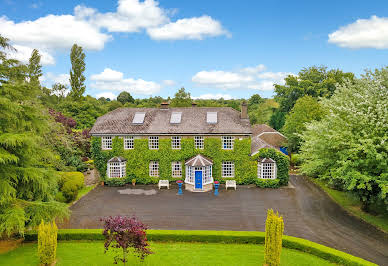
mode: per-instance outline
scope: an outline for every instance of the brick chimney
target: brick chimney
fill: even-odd
[[[161,105],[160,109],[163,110],[168,110],[169,108],[169,103],[167,102],[162,102]]]
[[[239,118],[244,119],[248,119],[248,114],[247,105],[246,101],[243,101],[241,104],[241,117]]]
[[[192,103],[192,107],[196,107],[197,105],[197,103],[193,102]]]

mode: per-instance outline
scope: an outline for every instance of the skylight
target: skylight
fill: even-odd
[[[181,114],[183,113],[179,112],[172,112],[170,120],[170,123],[176,124],[181,123]]]
[[[209,123],[213,124],[217,123],[217,112],[207,112],[207,123]]]
[[[145,112],[136,112],[132,122],[134,124],[143,124],[145,115]]]

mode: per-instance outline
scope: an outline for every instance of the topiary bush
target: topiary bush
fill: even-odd
[[[41,264],[46,265],[50,265],[54,263],[56,258],[57,240],[57,232],[58,230],[56,225],[55,222],[45,224],[43,220],[39,226],[38,231],[38,253],[39,259]]]
[[[78,192],[80,189],[84,187],[84,175],[80,172],[61,172],[60,174],[60,178],[58,182],[59,187],[59,191],[63,194],[62,195],[66,200],[66,202],[70,202],[75,200],[77,198]]]
[[[283,218],[276,213],[276,215],[271,208],[267,213],[267,217],[265,227],[265,248],[264,261],[264,265],[273,266],[280,266],[280,257],[282,246],[282,239],[284,228]]]
[[[257,187],[264,188],[279,188],[280,186],[280,184],[279,179],[260,179],[256,178],[255,182]]]

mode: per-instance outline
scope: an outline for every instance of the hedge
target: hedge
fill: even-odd
[[[269,157],[277,161],[278,175],[280,185],[287,185],[288,181],[288,172],[289,164],[288,157],[274,149],[262,149],[256,156],[251,156],[251,141],[249,138],[241,139],[236,138],[234,142],[234,150],[223,150],[221,147],[221,138],[204,138],[204,149],[194,149],[194,138],[182,138],[180,151],[171,149],[171,139],[159,139],[159,150],[150,150],[148,147],[148,139],[134,139],[134,149],[128,150],[124,150],[123,143],[123,139],[118,137],[112,138],[112,150],[101,150],[101,137],[92,137],[91,146],[91,150],[95,165],[103,179],[107,181],[106,175],[107,161],[115,156],[121,156],[127,159],[127,165],[126,174],[132,178],[136,178],[136,182],[140,184],[156,184],[161,179],[165,179],[171,181],[176,181],[185,177],[185,172],[184,161],[198,154],[203,154],[213,160],[213,178],[221,183],[225,183],[225,181],[231,179],[236,180],[237,184],[255,184],[257,179],[257,159],[260,157]],[[234,161],[235,167],[235,177],[231,178],[221,178],[221,167],[222,161]],[[172,173],[171,162],[178,161],[182,162],[182,177],[178,178],[172,178]],[[159,161],[159,168],[160,178],[153,177],[149,177],[149,161]]]
[[[241,231],[213,231],[207,230],[199,231],[195,230],[191,231],[179,230],[147,230],[147,237],[150,241],[169,242],[193,242],[216,243],[258,244],[264,244],[265,240],[265,232]],[[290,236],[283,236],[282,246],[289,249],[297,250],[311,254],[331,262],[343,265],[376,265],[376,264],[343,252],[303,239]],[[102,234],[103,229],[62,229],[58,231],[58,240],[104,240],[104,236]],[[37,233],[32,231],[25,234],[25,241],[37,241]]]

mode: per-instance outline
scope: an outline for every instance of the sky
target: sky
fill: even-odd
[[[86,55],[86,93],[95,97],[115,98],[121,91],[127,91],[136,98],[146,98],[153,96],[172,97],[179,88],[184,87],[195,98],[248,98],[255,93],[265,97],[272,97],[274,93],[273,84],[283,84],[287,75],[296,74],[304,67],[325,65],[330,69],[337,68],[360,76],[366,69],[380,68],[388,65],[388,0],[373,0],[311,1],[207,0],[184,1],[180,0],[160,0],[48,1],[0,0],[0,34],[10,39],[17,51],[9,55],[26,63],[34,47],[41,53],[44,73],[42,84],[49,87],[56,82],[68,85],[69,71],[71,66],[69,55],[71,46],[75,43],[83,47]]]

